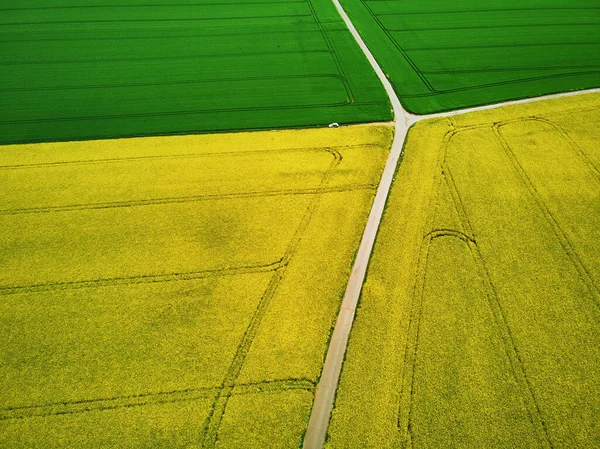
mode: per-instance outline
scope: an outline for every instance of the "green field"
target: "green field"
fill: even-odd
[[[0,7],[0,143],[82,140],[113,137],[200,133],[212,131],[257,129],[390,120],[389,100],[371,68],[329,0],[249,1],[219,3],[173,0],[152,4],[139,0],[106,0],[94,3],[69,0],[43,1],[4,0]]]
[[[465,0],[458,2],[431,0],[426,2],[381,0],[340,0],[354,23],[392,82],[406,109],[417,114],[423,114],[539,95],[600,86],[600,4],[595,0],[582,0],[575,2],[563,0],[495,0],[489,1]]]
[[[3,0],[0,5],[0,367],[0,448],[296,449],[302,445],[330,337],[393,136],[391,104],[381,84],[330,0],[149,1],[137,0]],[[584,95],[420,122],[410,130],[376,242],[351,335],[328,434],[327,449],[374,448],[563,449],[600,448],[600,95]],[[597,0],[517,0],[461,1],[340,0],[410,112],[422,114],[600,86],[600,5]],[[331,122],[376,124],[327,128]],[[316,129],[249,132],[283,127]]]
[[[350,341],[330,428],[328,448],[591,448],[600,446],[600,146],[600,94],[567,98],[420,122],[409,133],[404,159],[396,175],[368,271]]]
[[[298,448],[305,430],[330,333],[392,137],[392,127],[368,125],[330,129],[128,139],[85,142],[0,146],[0,213],[2,268],[0,275],[0,448],[126,447],[131,448]]]

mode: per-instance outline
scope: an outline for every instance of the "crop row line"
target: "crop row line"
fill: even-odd
[[[422,238],[418,247],[417,261],[414,272],[406,341],[404,345],[404,355],[399,375],[400,383],[400,393],[398,398],[396,422],[397,428],[396,438],[400,443],[400,447],[412,447],[412,434],[411,421],[416,361],[417,357],[423,298],[425,286],[425,277],[427,272],[428,256],[430,245],[433,235],[429,230],[433,227],[434,213],[437,208],[438,197],[443,178],[442,168],[443,164],[443,154],[440,150],[437,156],[436,167],[434,171],[434,175],[428,197],[427,217],[422,226],[421,231]],[[452,128],[443,137],[441,148],[445,147],[456,131]]]
[[[547,426],[540,409],[538,400],[535,395],[532,384],[528,376],[505,312],[500,300],[500,296],[495,286],[480,248],[473,240],[467,242],[470,251],[475,263],[478,277],[482,281],[487,300],[498,331],[502,339],[505,352],[512,369],[512,375],[521,391],[521,396],[538,440],[542,446],[552,449],[554,445],[549,437]],[[470,236],[475,236],[475,231],[467,213],[466,207],[444,155],[444,171],[446,184],[449,188],[454,207],[458,214],[460,222]]]
[[[412,94],[402,95],[402,98],[415,98],[430,97],[436,95],[442,95],[446,94],[490,87],[498,87],[513,84],[536,81],[540,81],[548,79],[558,78],[596,73],[600,73],[600,70],[589,70],[591,71],[578,72],[562,73],[547,75],[542,75],[534,77],[527,77],[490,83],[485,83],[458,88],[442,90],[437,89],[433,92],[420,94]],[[558,67],[546,67],[538,68],[536,67],[531,70],[538,70],[542,69],[547,70],[561,69]],[[463,73],[460,71],[454,72],[450,71],[444,71],[443,74],[454,74]],[[565,69],[578,69],[578,67],[565,67]],[[477,71],[470,71],[466,73],[477,73]],[[514,71],[521,71],[527,69],[518,69]],[[506,69],[507,72],[512,70]],[[435,72],[441,74],[443,72]]]
[[[404,47],[406,51],[413,51],[411,52],[422,51],[424,52],[429,51],[452,50],[475,49],[500,48],[540,47],[553,46],[569,46],[592,45],[600,45],[600,41],[579,41],[575,42],[556,42],[520,43],[485,44],[454,46],[415,47]]]
[[[47,283],[19,286],[0,286],[0,296],[7,295],[45,291],[72,289],[94,288],[106,286],[126,285],[148,283],[156,283],[189,280],[218,276],[226,276],[264,272],[276,272],[286,266],[299,242],[300,237],[296,235],[285,254],[277,261],[266,264],[250,266],[232,267],[186,272],[162,274],[155,274],[121,277],[75,281]],[[374,189],[372,184],[356,184],[351,188],[346,189],[342,186],[329,186],[322,183],[319,187],[311,190],[310,194],[316,197],[310,204],[314,204],[322,194],[333,192],[351,191],[361,189]],[[336,150],[327,150],[336,156],[334,160],[336,167],[341,163],[342,155]],[[332,170],[328,169],[326,172],[328,181]],[[307,227],[307,223],[302,226]]]
[[[414,276],[412,301],[404,359],[401,375],[402,384],[398,408],[398,441],[402,447],[411,446],[413,437],[412,418],[414,399],[415,371],[417,363],[423,302],[430,248],[433,240],[442,237],[458,238],[466,243],[477,266],[478,276],[483,283],[495,323],[503,341],[505,350],[512,369],[515,380],[520,387],[531,422],[537,434],[539,441],[547,447],[553,447],[548,437],[545,423],[542,418],[532,389],[526,374],[496,291],[484,261],[474,237],[475,233],[466,211],[463,201],[446,160],[447,147],[452,138],[460,133],[471,129],[472,127],[457,128],[453,126],[443,138],[431,191],[427,217],[424,228],[430,230],[425,232],[421,244]],[[453,207],[457,213],[464,232],[456,229],[433,229],[435,215],[439,206],[441,188],[445,185],[449,190]]]
[[[486,29],[517,28],[544,27],[565,26],[596,26],[600,25],[600,22],[582,22],[574,23],[535,23],[519,24],[497,25],[493,25],[489,24],[483,25],[456,26],[450,27],[434,27],[412,28],[397,29],[395,28],[386,28],[386,30],[393,32],[403,32],[426,31],[462,30],[472,30]]]
[[[68,205],[62,206],[39,207],[29,208],[0,210],[0,216],[5,215],[13,215],[66,212],[74,211],[108,209],[173,204],[220,200],[263,197],[305,195],[313,195],[321,193],[333,193],[358,190],[369,190],[377,187],[372,184],[344,184],[346,185],[333,186],[322,188],[317,187],[301,189],[287,189],[243,192],[176,197],[157,198],[137,200]]]
[[[177,111],[160,113],[140,114],[134,114],[119,116],[108,116],[108,119],[115,119],[136,117],[140,118],[144,117],[179,116],[202,114],[237,112],[250,112],[267,110],[272,111],[297,109],[301,109],[305,110],[317,108],[323,109],[338,108],[342,106],[346,106],[354,108],[360,108],[364,106],[374,106],[387,105],[386,101],[361,101],[352,103],[341,103],[302,105],[293,106],[233,108],[214,110]],[[57,122],[69,122],[81,120],[101,121],[107,116],[88,117],[74,117],[55,119],[50,119],[24,120],[14,124],[24,123]],[[186,136],[199,132],[195,127],[178,131],[158,131],[153,133],[153,137],[163,137]],[[62,142],[65,138],[47,138],[41,139],[37,139],[25,141],[21,140],[17,141],[6,140],[2,145],[20,145],[41,143]],[[93,134],[88,134],[81,140],[90,140],[107,139],[107,136],[102,134],[97,135]],[[227,132],[247,132],[263,130],[263,128],[245,128],[231,129]],[[213,132],[218,133],[224,131],[219,128],[211,128],[202,130],[208,133]],[[128,135],[127,138],[145,138],[149,136],[145,134],[139,134],[135,135]],[[110,139],[123,138],[125,137],[111,136]],[[9,123],[0,121],[0,125]]]
[[[209,37],[255,36],[263,36],[266,34],[279,34],[283,35],[290,34],[319,33],[318,29],[308,30],[283,28],[276,30],[246,31],[242,32],[231,32],[229,31],[221,33],[209,33],[170,35],[160,34],[160,40],[179,39],[189,39]],[[108,36],[85,37],[81,36],[77,36],[77,41],[117,41],[121,42],[125,40],[157,40],[157,35],[141,36],[135,36],[124,34],[119,34],[117,38],[113,29]],[[73,37],[49,37],[45,38],[6,39],[0,39],[0,44],[8,43],[53,42],[72,42]],[[188,30],[192,30],[197,31],[197,28],[181,28],[177,31]],[[143,31],[149,31],[146,27]],[[340,22],[330,22],[333,23],[342,23]],[[165,31],[161,28],[160,31]]]
[[[593,10],[600,11],[600,7],[572,7],[554,7],[532,8],[502,8],[480,9],[451,10],[439,11],[399,11],[378,13],[378,15],[400,15],[404,16],[417,15],[440,15],[474,13],[509,12],[532,11],[536,12],[545,11],[566,11],[579,10],[586,11]],[[363,0],[368,3],[377,3],[383,1],[390,1],[388,0]]]
[[[16,8],[0,8],[0,11],[25,11],[48,10],[81,9],[112,9],[135,8],[146,8],[150,7],[165,8],[179,7],[202,6],[211,6],[215,5],[222,6],[229,5],[240,6],[262,4],[270,5],[275,4],[292,4],[305,3],[307,0],[291,0],[287,1],[283,0],[261,1],[252,0],[252,1],[245,0],[242,2],[224,2],[220,1],[216,2],[179,3],[163,4],[165,3],[155,3],[128,5],[124,4],[118,5],[87,5],[65,6],[43,6]]]
[[[378,210],[373,206],[357,257],[353,265],[346,292],[329,347],[319,383],[317,387],[308,427],[303,443],[304,449],[321,449],[325,443],[329,423],[344,358],[347,349],[348,335],[352,327],[358,298],[365,275],[362,266],[367,266],[373,245],[367,238],[370,234],[369,226],[373,225],[376,233],[384,209]],[[488,291],[488,300],[494,312],[494,318],[500,328],[506,352],[511,364],[512,370],[525,399],[526,408],[541,446],[552,448],[552,443],[548,437],[547,429],[523,366],[518,349],[515,345],[489,274],[487,267],[476,244],[471,230],[461,234],[467,238],[469,248],[477,263],[478,274],[482,279]],[[336,8],[381,81],[394,107],[396,135],[391,148],[402,147],[406,139],[406,129],[412,124],[424,119],[444,115],[434,114],[420,117],[407,113],[403,108],[387,76],[371,52],[346,12],[338,0],[332,0]],[[414,380],[414,362],[412,376],[407,376],[403,372],[401,400],[398,409],[398,438],[393,446],[413,448],[410,405],[404,421],[402,414],[402,399],[407,393],[411,404]],[[433,87],[416,65],[375,15],[365,0],[361,0],[380,28],[397,47],[399,51],[427,87],[434,91]],[[393,178],[394,170],[387,171],[388,166],[397,165],[391,154],[378,189],[378,196],[381,191],[385,200],[389,192],[388,184]],[[410,311],[410,322],[415,338],[413,362],[416,358],[419,327],[413,320],[415,313],[414,306]],[[420,266],[423,270],[427,260],[421,247],[414,287],[418,291],[418,272]],[[424,233],[423,241],[434,239],[436,232]],[[439,161],[440,182],[442,182],[444,158]],[[411,332],[409,331],[405,356],[410,353]],[[444,138],[446,143],[457,132],[453,130]],[[470,110],[453,111],[460,114]],[[400,436],[401,430],[405,430],[407,434]],[[363,243],[366,250],[361,254]],[[484,110],[489,107],[473,108]],[[501,103],[490,107],[499,107]],[[413,294],[413,303],[417,295]]]
[[[332,51],[328,49],[314,50],[304,50],[262,51],[264,52],[244,52],[216,54],[192,55],[168,56],[139,57],[117,58],[88,59],[80,60],[46,60],[24,61],[1,61],[0,66],[29,65],[62,64],[102,63],[127,62],[171,61],[177,61],[201,59],[222,58],[249,56],[284,55],[294,55],[319,54],[323,53],[332,55]]]
[[[465,243],[469,243],[476,244],[474,237],[468,235],[464,232],[459,230],[448,228],[434,228],[424,236],[424,239],[432,241],[439,238],[449,237],[456,238],[465,242]]]
[[[546,6],[539,8],[532,7],[518,8],[498,8],[451,10],[410,11],[402,12],[405,15],[431,15],[442,14],[444,15],[457,13],[459,14],[467,12],[492,12],[515,11],[534,11],[577,10],[600,10],[599,6]],[[372,3],[388,3],[392,0],[365,0],[365,2]]]
[[[402,46],[398,42],[391,34],[391,33],[381,21],[365,0],[361,0],[362,5],[369,13],[373,18],[376,23],[385,34],[388,38],[398,50],[401,55],[414,71],[428,90],[431,92],[435,91],[434,87],[432,86],[430,82],[420,70],[416,63],[411,59]]]
[[[387,36],[414,71],[421,80],[426,88],[429,92],[421,94],[413,94],[401,95],[402,98],[417,98],[430,97],[433,95],[440,95],[490,87],[503,86],[524,82],[537,81],[561,77],[576,76],[571,74],[557,74],[542,76],[524,78],[487,83],[470,86],[465,86],[449,89],[439,89],[435,87],[426,75],[408,54],[409,50],[402,46],[391,33],[396,32],[405,31],[448,30],[494,28],[528,27],[535,26],[545,26],[562,25],[560,24],[526,24],[504,25],[483,25],[459,27],[439,27],[404,29],[390,29],[383,24],[380,19],[381,14],[376,14],[369,6],[367,0],[361,0],[364,7],[371,15],[380,28]],[[567,69],[580,69],[583,67],[568,66]],[[600,21],[588,24],[600,25]],[[570,23],[568,26],[582,25]],[[539,69],[539,67],[531,67],[531,69]],[[552,69],[549,67],[543,67],[543,69]],[[561,69],[565,69],[565,67],[555,67]],[[595,66],[585,66],[591,68]]]
[[[354,103],[355,99],[350,85],[347,81],[347,77],[344,67],[327,32],[320,21],[313,4],[311,0],[306,0],[311,15],[314,21],[317,25],[321,34],[322,38],[331,54],[337,69],[342,79],[346,81],[344,84],[349,103]]]
[[[467,69],[443,70],[425,70],[421,73],[434,75],[445,74],[467,74],[471,73],[475,74],[479,73],[498,72],[502,73],[505,72],[520,72],[524,71],[528,72],[535,71],[566,70],[577,70],[589,68],[591,70],[582,71],[568,72],[567,75],[587,74],[596,72],[600,68],[600,64],[598,65],[576,66],[556,66],[534,67],[515,67],[493,68]]]
[[[147,393],[106,398],[58,402],[39,405],[8,407],[0,410],[0,421],[25,419],[35,417],[77,414],[95,411],[102,411],[161,404],[199,400],[214,397],[220,391],[220,387],[208,387],[204,388],[194,388],[153,393]],[[315,384],[308,380],[285,379],[287,380],[270,381],[242,384],[236,384],[232,390],[232,395],[264,394],[294,390],[301,390],[314,391]]]
[[[261,154],[280,154],[300,152],[320,152],[330,150],[349,150],[361,148],[379,148],[379,144],[367,143],[362,144],[343,145],[320,147],[278,148],[280,149],[248,150],[240,150],[217,152],[196,153],[165,155],[138,156],[132,157],[66,161],[30,164],[6,165],[0,166],[0,170],[44,168],[60,166],[75,165],[110,164],[122,162],[127,163],[133,161],[142,161],[158,159],[194,158],[230,156],[252,155]]]
[[[320,202],[321,195],[317,194],[309,204],[304,215],[289,244],[281,261],[281,267],[274,272],[270,282],[255,311],[241,341],[231,364],[222,382],[222,388],[213,401],[211,411],[205,423],[203,433],[203,449],[213,449],[218,441],[218,435],[223,416],[237,380],[253,341],[257,333],[268,306],[285,277],[287,268],[301,242],[304,235]],[[319,188],[323,190],[327,187],[327,183],[335,170],[342,161],[343,157],[338,151],[329,151],[333,158],[330,165],[323,175]]]
[[[54,25],[100,23],[148,23],[187,22],[226,21],[260,19],[267,19],[271,18],[275,19],[284,18],[308,17],[308,14],[280,14],[282,15],[258,16],[221,17],[184,18],[148,19],[113,19],[95,20],[49,21],[27,22],[10,22],[0,23],[0,27],[5,26]]]
[[[346,101],[326,104],[308,104],[254,107],[227,108],[215,109],[208,109],[147,113],[121,114],[94,116],[65,117],[57,118],[43,118],[22,120],[0,121],[0,124],[7,124],[12,125],[30,123],[45,123],[66,122],[84,120],[98,121],[105,119],[114,119],[140,117],[159,117],[166,116],[187,115],[220,113],[246,111],[271,110],[275,111],[285,109],[301,109],[324,108],[335,108],[346,105],[358,106],[377,105],[383,103],[376,101],[367,101],[351,103],[347,99]],[[18,142],[21,143],[37,143],[35,142]],[[186,135],[191,132],[183,132]],[[171,133],[167,135],[175,135]],[[156,136],[161,134],[153,134]],[[47,140],[42,142],[48,142]]]
[[[546,221],[557,238],[561,246],[571,261],[578,273],[581,280],[585,285],[588,290],[593,296],[595,306],[600,308],[600,289],[596,283],[593,276],[580,257],[574,245],[569,238],[567,234],[538,191],[533,181],[518,159],[510,145],[502,135],[501,130],[502,125],[497,124],[492,127],[494,134],[512,165],[520,180],[542,213]],[[572,149],[577,153],[576,149]]]
[[[561,137],[566,144],[574,151],[586,166],[596,181],[600,182],[600,167],[597,166],[574,140],[570,136],[567,131],[563,129],[560,125],[548,119],[536,116],[524,119],[522,121],[530,120],[540,122],[552,127]],[[586,112],[586,109],[580,108],[579,112]],[[588,110],[598,110],[598,108],[589,108]],[[496,124],[501,126],[502,124]]]
[[[457,214],[465,235],[469,237],[466,242],[477,268],[477,276],[481,280],[496,327],[503,342],[505,353],[512,369],[512,375],[520,389],[525,406],[538,440],[543,446],[552,448],[552,443],[549,438],[546,424],[541,414],[538,403],[514,339],[498,294],[480,249],[475,240],[475,230],[468,215],[464,201],[446,159],[448,146],[451,140],[459,134],[469,130],[467,127],[457,129],[451,121],[453,128],[444,143],[441,153],[442,157],[441,178],[444,185],[448,188],[453,207]]]
[[[293,257],[302,240],[303,235],[310,223],[319,203],[319,194],[309,204],[303,217],[282,258],[275,264],[263,267],[263,271],[269,271],[273,273],[269,285],[263,295],[254,313],[228,370],[220,386],[216,388],[181,392],[175,392],[171,394],[154,396],[152,403],[160,403],[213,397],[213,405],[203,433],[203,447],[213,447],[217,440],[219,427],[229,399],[232,395],[256,393],[275,392],[293,389],[303,389],[314,393],[314,383],[306,380],[297,380],[285,381],[278,384],[260,383],[256,385],[235,385],[248,352],[268,307],[285,275],[286,269]],[[60,414],[102,409],[106,410],[118,407],[131,407],[145,405],[149,402],[147,396],[140,396],[121,403],[97,401],[92,407],[88,401],[78,405],[71,404],[71,409],[56,404],[49,410],[43,410],[47,414]],[[335,168],[339,166],[343,157],[338,151],[329,149],[328,152],[333,156],[333,160],[323,175],[320,187],[320,193],[324,193],[328,189],[327,184]],[[30,414],[40,414],[40,410],[28,410]],[[18,412],[13,411],[12,417]]]
[[[262,273],[271,272],[279,269],[282,263],[281,259],[275,262],[259,265],[219,268],[185,272],[179,272],[163,274],[150,274],[120,277],[104,278],[62,282],[55,282],[18,286],[0,286],[0,296],[2,296],[25,293],[32,293],[44,291],[66,290],[92,288],[151,283],[158,283],[193,280],[221,276],[232,276],[245,274]]]
[[[451,229],[432,230],[424,236],[424,245],[428,246],[432,239],[441,236],[450,236],[459,238],[467,243],[477,264],[479,277],[484,283],[492,313],[503,340],[507,356],[513,369],[513,374],[520,387],[531,422],[541,443],[545,446],[552,448],[553,444],[549,437],[547,426],[540,409],[530,380],[527,375],[519,350],[515,343],[506,315],[501,304],[499,295],[494,285],[482,254],[473,237],[474,231],[467,214],[465,206],[449,166],[445,162],[441,172],[450,190],[452,202],[462,224],[468,233]],[[572,150],[580,156],[593,174],[598,175],[597,167],[589,160],[585,154],[570,138],[564,130],[549,120],[536,117],[528,117],[509,120],[493,124],[491,128],[499,141],[503,150],[510,160],[517,174],[551,225],[562,246],[579,272],[581,278],[591,292],[598,298],[598,290],[591,277],[560,225],[540,196],[533,183],[519,162],[510,146],[500,133],[501,127],[509,123],[529,121],[539,121],[554,127]],[[412,389],[418,349],[418,328],[420,324],[420,315],[413,310],[409,327],[418,327],[414,332],[409,332],[411,344],[406,346],[405,363],[409,365],[409,394],[407,398],[404,388],[399,410],[399,431],[404,429],[404,436],[399,435],[404,444],[410,444],[412,440],[410,420],[412,399]],[[419,291],[418,286],[424,287],[427,259],[425,255],[425,265],[419,261],[415,276],[415,291]],[[449,140],[458,133],[477,128],[489,128],[489,124],[457,128],[448,133],[443,148],[447,147]],[[408,407],[402,407],[408,401]]]
[[[527,81],[537,81],[561,77],[574,76],[570,74],[561,74],[533,77],[523,79],[502,81],[490,83],[480,84],[473,86],[466,86],[449,89],[439,89],[434,86],[424,73],[408,54],[408,50],[399,43],[391,33],[403,31],[447,30],[462,29],[503,28],[559,25],[561,24],[530,24],[500,25],[483,26],[483,25],[459,27],[439,27],[404,29],[391,29],[385,26],[380,20],[380,16],[371,9],[366,0],[361,0],[366,10],[370,13],[374,20],[380,28],[387,36],[414,71],[421,80],[426,88],[430,92],[421,94],[413,94],[401,95],[402,98],[416,98],[429,97],[433,95],[440,95],[490,87],[510,85]],[[574,67],[572,66],[567,69],[579,69],[582,67]],[[593,25],[599,25],[600,22],[594,22]],[[570,26],[579,25],[571,23]],[[532,67],[532,69],[538,69],[538,67]]]
[[[557,126],[555,122],[550,120],[550,118],[555,119],[564,118],[565,116],[571,118],[574,111],[582,111],[587,113],[590,112],[600,113],[600,107],[589,106],[587,107],[583,107],[575,109],[572,107],[565,107],[560,111],[554,111],[551,113],[546,114],[547,119],[543,119]],[[568,135],[564,129],[560,127],[561,132]],[[600,89],[592,89],[596,90],[600,91]],[[537,116],[532,116],[535,117],[542,118]]]
[[[0,88],[0,92],[27,92],[50,91],[72,90],[101,89],[132,87],[169,86],[206,84],[224,82],[235,82],[279,80],[292,79],[307,79],[330,78],[339,79],[342,83],[346,80],[338,74],[308,74],[304,75],[298,74],[292,74],[288,75],[268,76],[236,78],[219,78],[195,80],[182,80],[162,82],[144,82],[128,83],[67,86],[40,87],[34,88]]]

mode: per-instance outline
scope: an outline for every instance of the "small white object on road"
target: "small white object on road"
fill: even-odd
[[[332,123],[327,126],[330,128],[338,128],[340,125],[336,122]]]

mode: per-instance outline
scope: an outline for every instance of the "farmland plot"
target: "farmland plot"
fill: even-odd
[[[343,5],[391,80],[406,109],[417,114],[424,114],[558,92],[596,87],[600,87],[600,7],[595,0],[573,2],[562,0],[543,1],[539,0],[496,0],[483,2],[472,0],[453,2],[438,0],[423,2],[411,2],[387,0],[341,0]]]
[[[257,1],[219,3],[171,0],[152,5],[140,0],[90,2],[58,0],[49,4],[40,0],[24,1],[6,0],[0,6],[0,143],[82,140],[115,137],[202,133],[213,131],[257,129],[389,120],[391,116],[389,102],[374,73],[329,0]]]
[[[3,269],[0,275],[0,446],[13,448],[116,447],[288,448],[300,445],[330,332],[393,133],[390,126],[358,126],[349,128],[133,139],[3,146],[1,150],[0,251]]]
[[[404,159],[399,169],[378,236],[350,340],[330,429],[329,440],[331,448],[445,447],[472,448],[592,448],[600,442],[600,184],[600,95],[586,95],[420,122],[409,133]]]

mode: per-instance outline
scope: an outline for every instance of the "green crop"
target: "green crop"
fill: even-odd
[[[424,114],[498,102],[507,100],[600,86],[600,9],[596,0],[582,0],[575,3],[563,0],[494,0],[483,2],[477,0],[412,2],[384,0],[342,0],[341,2],[379,62],[390,78],[406,109],[418,114]]]
[[[329,433],[329,448],[506,448],[525,447],[556,448],[595,447],[600,439],[598,387],[600,383],[600,180],[599,121],[600,95],[587,95],[421,122],[410,130],[403,161],[397,173],[374,250],[350,341]]]
[[[203,133],[212,131],[257,129],[390,120],[391,116],[389,101],[375,74],[329,0],[297,0],[286,2],[197,3],[172,0],[152,4],[138,1],[103,1],[98,4],[60,0],[54,2],[4,0],[0,9],[0,143],[82,140],[134,136]]]

